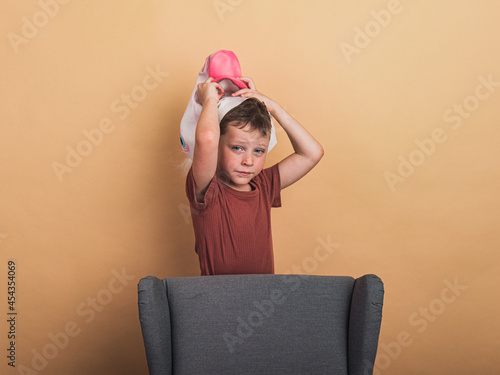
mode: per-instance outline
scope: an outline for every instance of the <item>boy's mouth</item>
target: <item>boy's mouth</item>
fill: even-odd
[[[236,173],[246,176],[251,175],[249,174],[253,174],[251,172],[237,171],[236,172]]]

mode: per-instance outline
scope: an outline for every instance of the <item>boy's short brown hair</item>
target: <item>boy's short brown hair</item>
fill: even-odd
[[[263,136],[270,135],[272,126],[271,123],[271,119],[269,113],[265,104],[258,99],[253,97],[251,97],[232,109],[225,115],[220,123],[220,135],[222,136],[226,131],[228,125],[235,126],[241,129],[248,125],[250,125],[251,130],[259,130]]]

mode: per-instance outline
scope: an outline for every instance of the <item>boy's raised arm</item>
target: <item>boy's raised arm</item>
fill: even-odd
[[[281,182],[281,189],[286,188],[300,179],[310,171],[320,160],[324,156],[324,151],[322,147],[302,125],[298,122],[280,106],[278,105],[276,109],[271,113],[283,128],[287,134],[295,152],[279,162],[279,167]]]
[[[198,94],[202,104],[202,110],[197,124],[195,136],[195,145],[193,153],[193,162],[192,166],[195,185],[196,198],[199,203],[204,202],[204,195],[209,184],[216,172],[218,153],[218,148],[220,133],[217,104],[219,99],[223,96],[224,92],[223,88],[217,83],[213,82],[213,78],[209,78],[205,82],[198,85]]]
[[[249,89],[242,89],[231,95],[240,95],[243,97],[255,97],[264,102],[269,111],[286,132],[295,152],[279,162],[279,168],[281,183],[281,189],[284,189],[297,181],[309,172],[320,160],[324,156],[324,151],[320,143],[315,140],[310,133],[277,103],[257,91],[253,82],[249,77],[238,77],[248,85]]]

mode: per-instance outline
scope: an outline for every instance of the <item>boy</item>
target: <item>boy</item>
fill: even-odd
[[[219,123],[218,103],[224,95],[224,88],[210,78],[198,85],[198,94],[203,107],[196,128],[193,162],[186,179],[186,193],[190,202],[195,238],[195,249],[199,257],[201,275],[234,274],[274,274],[270,211],[271,207],[281,207],[280,191],[299,180],[317,164],[324,154],[322,146],[294,119],[277,103],[257,91],[252,80],[247,77],[238,77],[249,87],[232,93],[233,97],[249,98],[226,113]],[[270,168],[263,169],[270,139],[271,123],[269,111],[285,131],[291,142],[295,152]]]

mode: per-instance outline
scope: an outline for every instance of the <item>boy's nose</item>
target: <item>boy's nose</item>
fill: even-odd
[[[252,166],[253,164],[253,156],[251,154],[247,154],[243,157],[242,164],[249,166]]]

